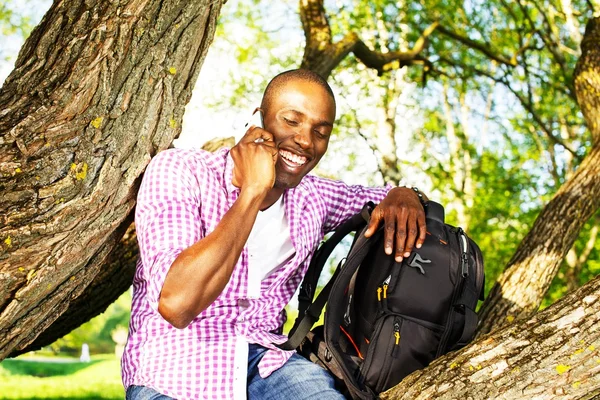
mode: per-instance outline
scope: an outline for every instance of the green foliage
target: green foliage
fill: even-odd
[[[29,35],[35,25],[41,18],[43,13],[50,5],[50,0],[24,0],[22,1],[10,1],[0,2],[0,43],[3,43],[0,47],[0,85],[8,71],[8,65],[13,63],[16,59],[17,52],[27,36]]]
[[[108,353],[112,353],[115,347],[115,343],[112,337],[112,333],[120,327],[127,329],[130,317],[131,299],[131,291],[127,291],[118,298],[116,302],[110,305],[105,312],[82,325],[78,328],[52,344],[51,347],[55,352],[64,352],[70,354],[79,354],[84,343],[88,343],[91,354]]]
[[[17,34],[21,35],[23,37],[27,37],[30,31],[33,29],[31,17],[23,13],[17,8],[15,8],[15,4],[11,2],[0,3],[0,34],[5,36]],[[28,1],[24,3],[32,3]]]
[[[0,363],[0,399],[27,399],[31,400],[68,399],[108,399],[115,400],[124,398],[124,390],[121,383],[119,361],[114,355],[103,355],[101,356],[92,356],[92,361],[88,363],[80,363],[77,359],[35,358],[28,356],[23,356],[16,359],[6,359]]]
[[[281,71],[299,66],[301,58],[295,56],[301,52],[303,44],[301,40],[289,41],[289,32],[299,28],[299,20],[296,13],[296,2],[289,0],[274,3],[264,0],[239,0],[227,3],[220,16],[214,42],[210,49],[210,54],[215,55],[222,63],[224,59],[231,59],[231,53],[236,64],[233,68],[224,68],[219,79],[223,80],[224,87],[213,95],[205,98],[206,105],[213,108],[232,108],[247,109],[256,107],[268,79]]]

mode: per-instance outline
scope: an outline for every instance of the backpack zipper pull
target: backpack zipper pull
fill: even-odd
[[[391,278],[391,274],[390,274],[383,283],[383,304],[386,309],[387,309],[387,292]]]
[[[397,319],[396,321],[395,319],[393,329],[394,327],[394,332],[395,344],[392,351],[392,355],[393,357],[397,357],[399,349],[400,339],[401,338],[400,333],[400,323]]]
[[[461,250],[461,270],[463,278],[467,278],[469,274],[468,267],[468,241],[466,237],[462,228],[458,228],[458,233],[460,240],[459,239]]]
[[[387,291],[389,284],[391,280],[391,273],[385,280],[383,283],[383,298],[386,299],[387,297]]]
[[[349,294],[349,296],[346,311],[343,318],[345,323],[346,323],[346,326],[349,326],[351,323],[351,317],[350,317],[352,298],[352,294]]]
[[[377,287],[377,294],[378,302],[381,302],[382,298],[382,287]]]

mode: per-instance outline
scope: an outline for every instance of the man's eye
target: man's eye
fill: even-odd
[[[298,122],[294,120],[290,120],[290,119],[283,117],[285,118],[283,118],[288,125],[294,126],[298,125]]]
[[[316,129],[313,130],[316,135],[321,138],[325,138],[327,135],[324,133]]]

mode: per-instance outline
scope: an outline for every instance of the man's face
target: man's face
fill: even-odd
[[[273,134],[275,143],[278,149],[278,155],[276,163],[276,177],[274,187],[283,189],[297,186],[303,177],[315,167],[321,158],[326,152],[335,117],[335,105],[329,93],[318,84],[302,80],[293,80],[283,85],[274,95],[268,110],[264,110],[264,121],[265,129]]]

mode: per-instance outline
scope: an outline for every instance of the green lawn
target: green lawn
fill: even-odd
[[[119,360],[113,355],[104,355],[92,356],[92,361],[88,363],[82,363],[75,359],[52,357],[46,357],[40,358],[27,355],[14,359],[6,359],[0,363],[0,399],[84,399],[88,400],[93,399],[124,399],[124,391],[121,384]]]

